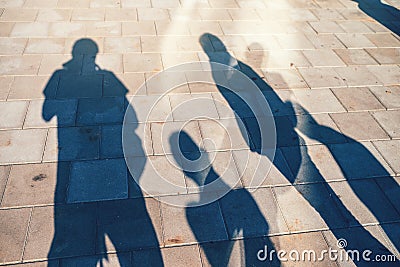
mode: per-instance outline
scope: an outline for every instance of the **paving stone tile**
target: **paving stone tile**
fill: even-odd
[[[361,21],[353,20],[345,20],[343,21],[337,21],[338,25],[344,29],[346,33],[370,33],[374,32]]]
[[[59,261],[57,260],[51,260],[47,261],[37,261],[29,263],[26,263],[16,264],[12,266],[23,267],[45,267],[49,265],[57,267],[59,266]]]
[[[0,260],[2,263],[11,262],[20,262],[22,259],[22,257],[28,224],[31,211],[31,208],[25,208],[23,209],[18,209],[0,210],[0,223],[2,226],[2,230],[0,233],[1,239],[3,240],[0,245],[1,250],[0,256]]]
[[[0,48],[1,52],[0,53],[3,55],[9,55],[22,54],[25,48],[27,41],[27,39],[25,38],[0,38]]]
[[[109,0],[91,0],[90,4],[90,8],[103,8],[101,7],[108,8],[120,8],[121,6],[119,1]]]
[[[6,37],[10,36],[10,34],[12,30],[14,27],[15,23],[13,22],[0,22],[0,37]]]
[[[348,67],[343,67],[335,68],[335,70],[340,76],[348,86],[365,86],[380,85],[382,84],[381,79],[374,75],[374,73],[364,66],[350,66]],[[383,66],[378,66],[381,67]]]
[[[189,89],[184,72],[169,72],[165,71],[161,75],[157,75],[151,76],[146,73],[146,89],[148,94],[155,95],[161,95],[168,92],[173,93],[189,93]]]
[[[122,28],[122,27],[120,22],[106,21],[107,22],[100,21],[102,22],[98,22],[88,23],[86,25],[86,35],[95,37],[100,36],[121,36]]]
[[[171,103],[172,113],[174,120],[176,121],[192,119],[196,117],[199,118],[208,118],[217,119],[219,118],[217,110],[214,102],[210,93],[204,93],[202,94],[188,94],[170,95],[169,98]],[[190,106],[190,112],[186,107]],[[186,110],[183,114],[182,109]]]
[[[374,49],[370,48],[372,49],[366,49],[366,50],[375,60],[381,64],[399,64],[400,62],[400,49],[398,48],[378,48]]]
[[[307,39],[305,35],[301,34],[280,34],[275,36],[278,42],[283,49],[314,49],[314,47],[312,43]]]
[[[47,81],[49,80],[49,76],[16,76],[11,86],[10,91],[8,97],[9,100],[22,100],[39,99],[44,98],[43,91],[45,89]],[[55,87],[49,87],[48,93],[47,97],[51,99],[55,97],[55,93],[56,89]]]
[[[161,8],[145,8],[139,7],[140,8],[137,8],[138,15],[138,19],[139,21],[143,21],[152,20],[150,21],[159,20],[168,20],[170,19],[169,14],[167,9]]]
[[[387,109],[395,109],[399,107],[400,107],[400,88],[397,86],[392,86],[388,87],[369,87],[372,92]]]
[[[214,21],[200,21],[198,22],[190,22],[189,25],[189,29],[191,34],[197,36],[198,36],[206,32],[212,34],[217,35],[221,35],[224,33],[223,32],[219,23]]]
[[[162,56],[162,61],[165,68],[173,67],[173,66],[184,63],[189,62],[198,61],[199,59],[197,53],[191,52],[187,52],[183,53],[164,53],[160,56]]]
[[[374,117],[383,128],[389,135],[392,138],[396,138],[400,137],[400,111],[378,111],[372,113]]]
[[[68,61],[71,57],[67,55],[57,55],[47,54],[45,55],[44,55],[41,61],[39,70],[38,75],[52,75],[57,69],[61,67],[63,63]]]
[[[172,120],[170,103],[168,97],[165,96],[160,98],[160,95],[154,95],[150,96],[136,96],[132,98],[130,103],[134,110],[136,114],[130,114],[131,118],[135,121],[131,121],[132,123],[143,122],[147,122],[160,121],[158,122],[170,121]]]
[[[399,154],[400,150],[400,140],[389,140],[387,141],[378,141],[374,142],[375,148],[376,146],[378,150],[383,156],[392,168],[396,173],[396,174],[400,173],[400,164],[397,160],[397,155]]]
[[[298,132],[300,144],[305,144],[309,145],[316,144],[322,144],[345,143],[346,139],[340,132],[336,125],[330,117],[329,114],[315,114],[311,115],[305,115],[291,116],[290,118],[293,124],[300,132]]]
[[[318,34],[325,33],[341,33],[345,31],[338,25],[338,24],[333,21],[311,21],[310,24],[313,28]]]
[[[67,203],[85,202],[89,202],[103,200],[122,199],[127,198],[128,194],[127,181],[127,169],[123,159],[110,159],[106,160],[89,161],[77,162],[73,162],[71,169],[71,176],[68,189]]]
[[[270,86],[275,89],[282,89],[303,88],[308,88],[308,86],[297,70],[291,69],[287,69],[289,70],[283,70],[265,71],[265,76]]]
[[[176,247],[166,248],[162,249],[162,253],[164,261],[165,266],[171,266],[182,267],[190,265],[191,266],[198,267],[202,266],[202,265],[199,252],[197,245],[194,245],[190,246]]]
[[[371,143],[361,143],[353,142],[355,143],[341,144],[335,144],[330,147],[331,152],[346,178],[349,180],[357,178],[384,177],[394,173],[389,166],[378,152]]]
[[[389,33],[384,33],[380,34],[366,34],[365,36],[373,43],[378,47],[380,48],[385,47],[399,47],[400,43],[400,41],[391,34]]]
[[[347,136],[356,140],[363,140],[384,139],[388,139],[388,136],[385,132],[372,116],[367,112],[356,112],[354,113],[343,113],[331,114],[332,118],[338,126],[341,131]]]
[[[60,37],[70,37],[74,36],[79,37],[84,36],[86,33],[86,26],[84,23],[80,22],[54,22],[50,24],[49,35],[49,36]],[[64,51],[67,52],[71,52],[69,51]]]
[[[56,93],[56,98],[59,99],[84,98],[94,98],[102,96],[102,89],[103,75],[92,74],[90,75],[80,75],[72,73],[65,73],[60,76],[58,87]]]
[[[38,207],[34,208],[30,224],[27,243],[25,249],[24,256],[24,260],[43,259],[50,259],[64,257],[91,255],[95,253],[96,223],[96,208],[95,204],[87,203],[85,204],[63,205]]]
[[[105,11],[105,21],[137,21],[137,12],[135,8],[126,8],[122,9],[116,8],[107,8]]]
[[[188,25],[180,25],[180,27],[175,27],[175,22],[158,21],[154,21],[154,23],[156,27],[157,35],[160,36],[183,36],[190,35],[190,33]],[[191,19],[194,20],[194,18]]]
[[[16,23],[15,24],[10,34],[11,37],[44,37],[48,36],[49,32],[49,23],[43,22],[20,22]]]
[[[122,22],[122,35],[125,36],[130,36],[149,35],[156,35],[156,30],[155,25],[153,21],[141,21],[137,22]]]
[[[142,157],[130,157],[126,159],[131,174],[137,183],[138,180],[141,188],[145,189],[145,193],[148,195],[158,196],[163,195],[174,195],[187,193],[184,177],[183,173],[174,157],[170,155],[158,155],[156,156],[150,156],[146,158]],[[157,177],[157,189],[154,185],[154,181]]]
[[[343,107],[333,94],[329,89],[321,89],[319,90],[294,90],[294,94],[300,105],[310,113],[328,113],[342,112],[346,110]]]
[[[250,186],[254,186],[256,182],[261,181],[260,186],[281,185],[288,185],[293,178],[289,168],[284,158],[280,149],[276,149],[275,156],[272,164],[270,160],[267,156],[247,150],[239,150],[233,151],[234,158],[238,171],[240,177],[243,184],[246,188]]]
[[[100,261],[102,265],[106,267],[115,267],[120,266],[124,267],[131,266],[131,255],[128,253],[118,253],[118,256],[117,254],[113,254],[101,255],[81,257],[69,258],[62,258],[60,261],[60,265],[63,266],[91,266],[99,264]]]
[[[351,218],[347,218],[347,215],[344,215],[346,220],[349,221],[350,225],[356,225],[360,223],[374,223],[378,222],[381,223],[393,221],[398,219],[399,215],[373,180],[356,180],[358,181],[340,182],[334,182],[330,183],[331,189],[335,192],[337,196],[340,196],[340,200],[349,211],[358,221],[358,222]]]
[[[8,96],[12,82],[13,82],[14,78],[13,76],[3,76],[1,77],[0,78],[0,100],[6,100]]]
[[[400,201],[399,194],[399,190],[400,178],[398,177],[382,177],[384,178],[379,178],[375,179],[376,182],[392,204],[396,209],[399,213],[399,205]],[[387,228],[389,227],[384,227]]]
[[[0,166],[0,204],[3,197],[4,191],[7,183],[11,167],[12,166],[3,165],[5,166]]]
[[[251,129],[246,129],[244,124],[241,120],[233,119],[225,119],[216,121],[210,120],[205,120],[199,121],[199,123],[201,134],[204,139],[204,146],[207,151],[219,150],[240,149],[245,149],[250,147],[250,137],[247,131],[251,131]],[[209,142],[205,141],[209,138]]]
[[[29,107],[27,113],[24,123],[24,128],[28,128],[47,127],[52,126],[54,127],[75,126],[77,107],[78,102],[75,100],[34,100],[29,103]],[[59,112],[57,117],[58,118],[54,117],[47,121],[42,117],[44,117],[43,110],[45,106],[47,114],[55,114]]]
[[[33,75],[37,74],[39,67],[41,59],[41,55],[21,55],[23,56],[16,55],[11,56],[4,56],[0,57],[0,64],[2,67],[0,70],[0,75]]]
[[[376,45],[370,41],[367,37],[362,34],[356,34],[358,33],[353,34],[347,33],[345,34],[336,34],[336,37],[348,48],[367,48],[376,47]]]
[[[105,10],[101,8],[93,9],[95,8],[85,9],[87,8],[84,8],[80,9],[73,9],[71,19],[71,21],[104,21],[105,14]]]
[[[129,72],[156,72],[161,71],[163,67],[162,66],[161,55],[157,53],[148,53],[144,54],[124,54],[123,58],[124,70],[124,71]]]
[[[31,9],[11,8],[6,8],[2,14],[0,18],[1,21],[25,22],[31,22],[35,21],[38,12],[39,11],[35,9]]]
[[[125,90],[128,90],[127,95],[142,95],[146,94],[146,91],[142,92],[141,87],[144,83],[145,81],[145,77],[143,73],[126,73],[122,74],[116,74],[117,78],[119,79],[122,84],[122,86],[117,79],[111,79],[111,81],[110,82],[107,76],[106,76],[104,80],[104,84],[103,93],[104,96],[119,96],[121,91],[114,89],[119,87],[120,86],[124,87]],[[120,85],[115,85],[115,83],[117,83]]]
[[[125,37],[123,38],[105,38],[105,45],[104,49],[105,53],[121,53],[140,52],[141,50],[140,43],[140,39],[137,37]]]
[[[69,163],[47,163],[44,164],[14,165],[11,170],[2,203],[2,207],[9,207],[24,206],[44,204],[65,203],[66,197],[66,193],[69,177]]]
[[[311,63],[313,66],[317,67],[332,66],[330,67],[337,66],[346,66],[343,62],[332,50],[328,49],[318,49],[316,50],[309,50],[303,51],[303,52],[306,57]]]
[[[174,152],[171,142],[179,142],[179,149],[183,152],[194,152],[193,147],[178,140],[172,139],[173,134],[181,131],[185,131],[196,144],[202,144],[202,136],[200,132],[199,126],[197,121],[191,121],[189,122],[183,121],[181,122],[159,122],[151,123],[151,134],[153,147],[155,155],[170,154]]]
[[[161,221],[159,204],[157,200],[150,198],[136,198],[138,199],[119,200],[100,202],[98,205],[99,212],[97,216],[97,241],[99,245],[96,249],[97,253],[112,252],[117,252],[135,250],[149,248],[158,248],[162,239]]]
[[[24,7],[31,8],[49,8],[56,7],[58,1],[56,0],[26,0],[24,4]]]
[[[27,54],[58,54],[63,53],[64,49],[65,40],[63,39],[54,38],[48,39],[34,38],[30,39],[25,49],[24,53]]]
[[[377,63],[365,50],[361,49],[335,49],[334,51],[338,54],[341,59],[348,65],[377,65]]]
[[[56,9],[50,8],[52,9],[47,8],[45,9],[40,9],[38,10],[38,14],[36,18],[37,21],[41,21],[45,22],[52,21],[69,21],[71,16],[71,12],[73,12],[69,9]]]
[[[245,7],[238,9],[228,9],[228,11],[233,21],[244,20],[260,20],[260,18],[258,14],[256,9]]]
[[[235,238],[242,237],[246,238],[260,236],[264,236],[279,233],[287,233],[288,229],[270,188],[260,188],[251,193],[244,189],[235,190],[230,192],[222,198],[219,201],[227,228],[228,235],[230,239]],[[250,223],[253,227],[249,227]]]
[[[301,231],[326,228],[327,226],[324,221],[318,213],[300,193],[296,190],[294,186],[289,186],[285,187],[275,187],[272,189],[275,194],[279,207],[280,207],[287,224],[290,232]]]
[[[311,88],[319,88],[340,87],[345,85],[345,84],[341,77],[337,74],[333,68],[305,68],[299,69],[300,74],[302,75],[307,83]]]
[[[176,8],[180,7],[180,1],[176,0],[152,0],[152,7],[155,8]]]
[[[385,85],[393,85],[400,84],[400,69],[398,66],[392,65],[390,66],[368,66],[368,70],[372,73]]]
[[[364,87],[357,87],[353,88],[336,88],[332,89],[333,92],[345,108],[349,111],[360,111],[377,110],[384,109],[383,105],[379,101],[371,92],[368,88]]]
[[[348,20],[365,20],[369,19],[369,16],[363,12],[358,8],[357,9],[355,5],[354,8],[352,8],[342,9],[338,10],[343,17]]]
[[[210,204],[197,207],[186,208],[171,206],[167,204],[161,203],[161,209],[164,225],[163,223],[164,241],[166,246],[169,246],[177,244],[188,244],[198,242],[203,242],[225,240],[228,238],[226,233],[225,226],[221,211],[217,201]],[[215,219],[212,222],[207,219],[211,217]],[[179,222],[180,228],[176,227],[177,222]]]
[[[78,126],[96,125],[116,123],[122,123],[126,108],[125,101],[124,97],[106,97],[108,98],[94,99],[80,99],[78,106],[76,122]]]
[[[233,51],[245,51],[248,49],[251,51],[260,51],[258,54],[262,55],[261,51],[269,50],[276,50],[277,53],[281,48],[282,48],[278,41],[274,35],[263,35],[265,36],[257,35],[243,35],[242,37],[245,43],[245,46],[241,47],[240,49],[236,49],[232,48]],[[247,56],[250,56],[251,54],[255,55],[255,53],[254,52],[252,53],[247,53]],[[248,60],[245,60],[246,63],[248,63]],[[236,38],[240,37],[240,35],[237,36]],[[233,46],[228,46],[228,48],[232,47]]]
[[[314,13],[320,20],[343,20],[344,18],[337,10],[333,9],[327,9],[318,8],[314,9],[309,10]]]
[[[0,112],[2,115],[0,119],[0,128],[3,129],[22,128],[22,125],[24,121],[28,105],[28,102],[24,101],[1,101],[0,104]]]
[[[1,2],[1,6],[4,7],[22,7],[24,3],[24,1],[23,0],[19,0],[13,1],[4,0]]]
[[[40,162],[41,160],[44,147],[44,144],[47,133],[47,129],[33,129],[29,130],[18,130],[0,131],[0,161],[2,164],[13,163],[29,163]]]
[[[61,161],[83,159],[95,159],[99,157],[100,128],[96,127],[69,127],[65,128],[53,128],[49,129],[48,138],[47,136],[46,146],[43,157],[43,161]]]
[[[89,8],[90,2],[90,0],[59,0],[57,3],[57,7],[62,8],[73,8],[78,6],[82,8]]]
[[[235,52],[236,57],[247,64],[256,69],[259,68],[271,69],[276,68],[285,69],[293,67],[308,67],[312,65],[309,62],[301,52],[293,50],[293,51],[276,50],[269,53],[261,53],[258,51],[248,53],[244,57]],[[254,57],[257,59],[256,63],[252,57]],[[263,60],[264,55],[265,59]]]
[[[164,266],[163,260],[160,256],[161,251],[158,249],[143,249],[145,250],[140,250],[132,251],[132,256],[131,261],[134,267],[135,266]]]

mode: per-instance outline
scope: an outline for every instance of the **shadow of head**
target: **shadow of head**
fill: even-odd
[[[96,56],[99,51],[98,46],[93,40],[87,38],[83,38],[79,40],[75,42],[75,43],[72,50],[72,56],[75,57],[81,55],[87,55]]]

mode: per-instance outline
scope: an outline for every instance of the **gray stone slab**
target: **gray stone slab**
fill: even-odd
[[[378,152],[371,143],[364,142],[366,143],[351,142],[353,143],[331,145],[330,150],[341,170],[347,179],[361,178],[378,177],[384,177],[394,173],[389,166]]]
[[[26,112],[27,112],[28,102],[24,101],[1,101],[0,104],[0,112],[2,115],[0,119],[0,129],[5,129],[22,128],[22,125],[24,121]]]
[[[374,142],[375,146],[395,172],[396,174],[400,174],[400,163],[398,160],[398,156],[400,153],[400,140],[390,140],[386,141],[378,141]]]
[[[42,160],[42,156],[43,152],[45,139],[47,134],[47,129],[33,129],[29,130],[20,130],[0,131],[0,160],[1,164],[14,163],[28,163],[39,162]]]
[[[96,249],[97,253],[116,252],[139,250],[147,248],[159,248],[162,238],[160,210],[159,204],[157,200],[150,198],[136,198],[138,199],[120,200],[101,202],[98,204],[97,229],[97,243],[98,245]]]
[[[205,242],[222,240],[226,240],[228,238],[226,231],[225,226],[220,207],[216,201],[210,204],[197,207],[193,207],[187,208],[170,206],[170,205],[162,203],[161,208],[163,223],[164,242],[166,246],[169,246],[181,244],[187,244],[199,242]],[[163,201],[163,197],[159,200]],[[209,218],[213,218],[212,222]]]
[[[381,79],[374,75],[374,73],[369,70],[366,66],[351,66],[347,67],[343,67],[335,68],[335,70],[340,76],[346,84],[348,86],[367,86],[382,85]]]
[[[77,116],[77,126],[96,125],[103,124],[122,123],[125,112],[125,99],[122,97],[106,97],[108,98],[94,99],[80,99],[79,102]]]
[[[69,163],[57,163],[35,164],[23,165],[14,165],[10,173],[7,185],[1,206],[6,207],[24,206],[44,204],[64,203],[66,199],[66,193],[69,177]]]
[[[358,112],[356,113],[341,113],[331,114],[332,119],[334,120],[343,134],[348,137],[360,141],[390,139],[386,133],[376,121],[369,112]]]
[[[0,224],[2,225],[2,229],[0,235],[2,241],[0,244],[0,261],[3,263],[12,262],[16,263],[21,261],[23,252],[26,235],[31,209],[27,208],[22,209],[18,209],[0,210]]]
[[[58,87],[56,96],[58,99],[73,98],[78,98],[101,97],[102,94],[103,75],[81,75],[72,73],[70,74],[67,73],[60,75],[60,79]]]
[[[12,166],[0,166],[0,198],[2,201],[3,197],[4,191],[8,180],[11,167]],[[1,204],[1,200],[0,202]]]
[[[132,254],[131,263],[132,261],[133,266],[156,266],[160,267],[164,266],[163,260],[161,259],[160,261],[160,253],[159,249],[143,249],[145,250],[141,250],[133,251]]]
[[[75,256],[92,255],[95,253],[96,229],[96,204],[82,204],[36,207],[33,211],[26,245],[24,255],[24,260],[43,259],[49,259]]]
[[[29,107],[27,113],[24,123],[24,128],[28,128],[45,127],[54,126],[58,127],[75,126],[77,108],[78,104],[77,100],[70,99],[62,100],[53,100],[34,100],[29,103]]]
[[[400,87],[398,86],[392,86],[388,87],[369,87],[372,92],[387,109],[391,109],[400,108]]]
[[[71,168],[71,176],[68,189],[67,203],[84,202],[104,200],[123,199],[128,197],[127,174],[127,168],[124,159],[111,159],[107,160],[73,162]]]
[[[45,98],[51,99],[55,97],[57,82],[53,81],[46,86],[46,82],[47,84],[49,80],[49,76],[16,76],[14,79],[9,92],[8,99],[22,100],[41,99]],[[43,91],[46,87],[46,96]]]
[[[400,111],[396,111],[395,110],[391,111],[382,111],[374,112],[372,113],[374,117],[382,127],[389,135],[392,138],[399,138],[400,136]]]
[[[202,118],[200,117],[207,118],[218,119],[219,117],[214,101],[211,94],[207,94],[188,94],[170,95],[170,99],[173,117],[175,121],[193,119],[197,117]],[[185,110],[185,112],[182,111]]]
[[[197,245],[193,245],[191,246],[175,247],[162,249],[162,253],[164,261],[164,265],[167,266],[171,266],[182,267],[189,266],[198,267],[202,266],[199,250]]]
[[[46,148],[43,157],[43,161],[63,161],[83,159],[95,159],[99,158],[100,136],[100,131],[99,127],[62,127],[58,128],[50,128],[46,143]]]
[[[64,258],[60,260],[60,266],[95,266],[99,264],[106,267],[126,267],[131,266],[131,257],[130,253],[117,253],[119,254],[114,254],[100,255],[83,257],[71,258]]]
[[[385,194],[389,200],[400,214],[400,193],[399,189],[400,179],[399,177],[385,177],[383,178],[379,178],[375,179],[375,180],[381,189]]]
[[[342,79],[339,74],[335,72],[334,68],[328,68],[330,67],[326,68],[309,68],[299,69],[299,71],[306,81],[308,85],[312,88],[322,88],[337,87],[341,87],[345,85],[344,81]]]
[[[384,107],[375,96],[371,93],[369,89],[364,87],[358,87],[354,88],[336,88],[332,89],[333,92],[339,100],[348,111],[360,111],[377,110],[384,109]]]

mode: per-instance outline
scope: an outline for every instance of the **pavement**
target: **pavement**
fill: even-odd
[[[27,266],[385,266],[400,266],[400,138],[400,1],[290,0],[0,0],[0,265]]]

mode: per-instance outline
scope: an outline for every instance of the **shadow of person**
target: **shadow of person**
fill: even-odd
[[[195,236],[207,258],[208,263],[212,266],[265,266],[265,262],[260,261],[257,257],[257,252],[266,245],[269,251],[274,250],[274,245],[268,237],[256,238],[255,232],[263,232],[266,236],[269,232],[269,226],[253,197],[245,188],[240,188],[232,190],[230,186],[224,182],[217,172],[214,169],[209,159],[209,154],[200,148],[185,131],[174,132],[170,137],[170,142],[173,155],[184,171],[185,176],[195,182],[199,189],[199,203],[208,203],[202,200],[209,198],[209,194],[214,194],[218,191],[229,192],[218,200],[218,206],[213,203],[196,207],[190,207],[186,208],[186,214],[187,220]],[[209,216],[216,213],[221,213],[220,206],[222,206],[222,212],[227,220],[226,227],[229,240],[218,242],[209,242],[209,233],[213,233],[216,229],[204,229],[205,225],[198,222],[200,214],[205,214]],[[275,254],[266,259],[275,266],[281,266]],[[234,251],[240,254],[239,260],[236,255],[232,257],[232,253],[236,242],[240,247],[240,251]],[[210,188],[204,187],[212,183],[217,183],[214,187]],[[232,241],[236,238],[243,238],[243,240],[237,241]],[[188,153],[180,150],[183,146]],[[175,140],[179,140],[177,148]],[[202,169],[197,171],[186,171],[189,170]],[[207,166],[205,169],[200,166]],[[215,219],[216,216],[211,216]]]
[[[264,95],[267,102],[272,109],[276,129],[277,147],[281,150],[288,165],[291,173],[289,174],[285,167],[285,163],[274,158],[273,164],[287,179],[301,195],[319,214],[336,239],[345,238],[348,243],[347,250],[362,250],[374,248],[376,253],[389,253],[385,246],[380,242],[369,232],[363,228],[361,224],[346,207],[332,189],[329,183],[326,183],[324,178],[310,156],[304,139],[296,133],[295,128],[298,124],[296,114],[308,114],[300,105],[294,105],[289,101],[283,101],[256,71],[246,64],[231,56],[220,39],[212,34],[206,33],[200,37],[200,44],[207,43],[208,39],[214,47],[218,47],[218,52],[214,52],[207,46],[202,46],[210,61],[227,65],[238,69],[255,82]],[[265,155],[261,146],[262,138],[255,115],[249,112],[250,107],[234,93],[218,85],[221,79],[220,70],[212,70],[214,79],[221,94],[225,98],[229,105],[236,114],[238,122],[243,121],[251,143],[251,150],[270,158],[270,155]],[[320,129],[320,140],[326,144],[344,141],[342,136],[338,135],[328,141],[324,139],[327,129]],[[342,229],[359,225],[355,234],[351,231]],[[263,52],[258,52],[258,62],[262,62]],[[234,77],[229,77],[234,81],[239,80]],[[370,200],[364,199],[367,205]],[[251,46],[259,46],[257,43]]]
[[[48,258],[60,258],[76,256],[92,256],[80,262],[78,258],[76,265],[87,266],[96,266],[109,258],[108,252],[116,252],[120,266],[130,266],[130,255],[124,252],[150,247],[154,249],[151,259],[152,265],[163,266],[157,234],[147,209],[149,205],[155,204],[144,199],[139,188],[129,176],[122,151],[122,122],[126,109],[130,109],[133,115],[134,111],[126,99],[127,89],[112,72],[101,69],[96,63],[97,45],[92,39],[80,39],[73,46],[72,59],[63,64],[63,68],[55,71],[49,80],[44,90],[45,99],[42,109],[42,116],[45,121],[56,124],[57,128],[49,130],[47,150],[54,153],[43,156],[58,162],[57,181],[54,199],[58,204],[54,206],[54,234]],[[140,138],[135,134],[136,124],[132,122],[131,141],[136,142],[135,147],[139,148],[136,154],[145,156]],[[138,165],[137,173],[142,173],[145,161]]]
[[[394,33],[398,35],[400,34],[400,30],[398,22],[400,19],[400,11],[396,8],[388,4],[381,2],[381,0],[369,0],[365,1],[361,0],[351,0],[357,3],[359,8],[366,14],[381,24]]]

